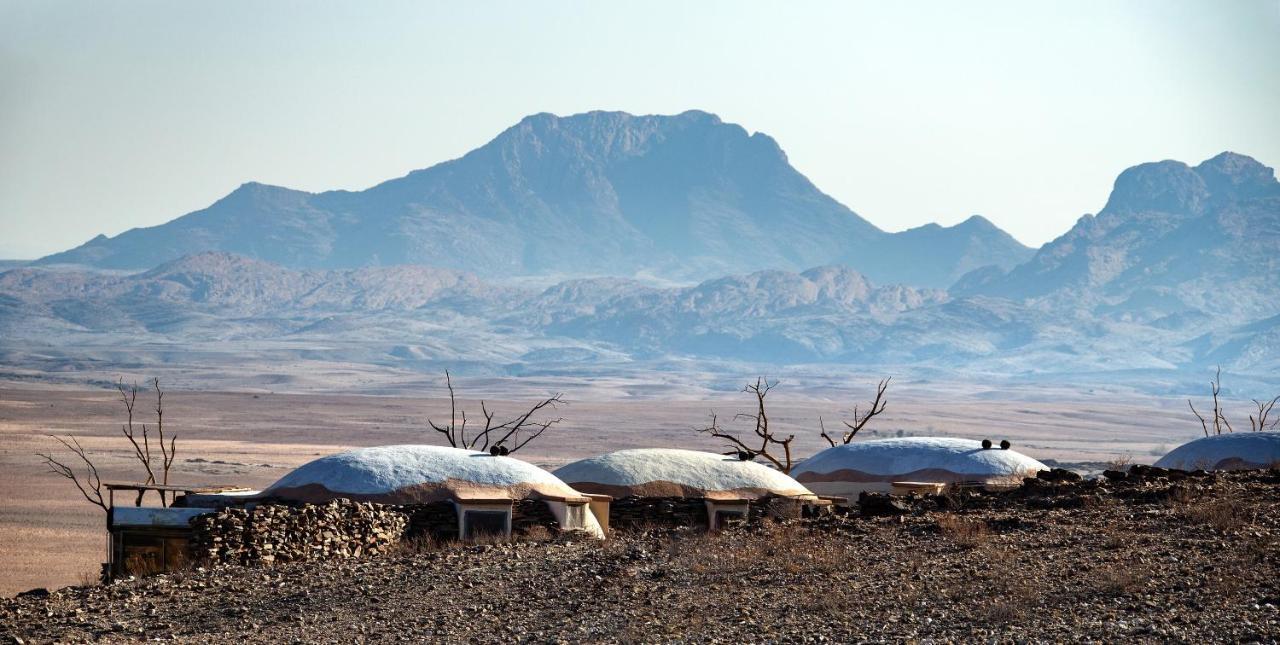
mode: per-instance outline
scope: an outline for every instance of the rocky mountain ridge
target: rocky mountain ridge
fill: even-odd
[[[211,206],[159,226],[131,230],[110,239],[100,235],[80,247],[39,260],[43,264],[71,263],[103,268],[139,270],[202,251],[228,251],[298,269],[327,269],[416,264],[465,270],[492,279],[534,275],[623,276],[645,274],[688,281],[771,268],[795,271],[832,263],[849,265],[878,281],[944,288],[966,271],[988,261],[1009,269],[1032,251],[980,217],[953,227],[925,227],[902,233],[885,233],[824,193],[792,167],[777,141],[698,110],[671,116],[636,116],[621,112],[592,112],[565,117],[546,114],[531,115],[471,153],[363,190],[311,193],[248,182]]]
[[[107,341],[116,346],[173,347],[176,352],[205,343],[268,344],[295,355],[412,368],[476,361],[509,369],[525,364],[580,369],[678,357],[780,364],[837,363],[904,365],[950,369],[981,369],[1005,374],[1195,368],[1205,361],[1260,374],[1280,365],[1274,317],[1241,326],[1215,325],[1212,318],[1193,316],[1153,324],[983,295],[965,296],[901,285],[878,285],[849,267],[824,266],[797,273],[773,270],[728,276],[685,287],[663,287],[617,278],[574,279],[545,288],[495,285],[466,272],[413,266],[298,271],[226,253],[204,253],[168,263],[150,271],[127,275],[24,267],[0,274],[0,347],[16,365],[37,345],[41,354]]]

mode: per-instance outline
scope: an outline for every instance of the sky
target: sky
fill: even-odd
[[[894,231],[930,223],[953,224],[980,213],[1027,245],[1040,246],[1104,205],[1116,175],[1130,165],[1167,158],[1197,163],[1227,149],[1280,165],[1280,0],[1003,2],[478,2],[80,2],[0,0],[0,258],[32,258],[73,247],[95,236],[155,225],[204,207],[249,180],[306,190],[357,189],[456,157],[486,142],[527,114],[549,112],[564,115],[599,109],[669,114],[697,108],[774,137],[797,168],[825,191],[883,229]]]

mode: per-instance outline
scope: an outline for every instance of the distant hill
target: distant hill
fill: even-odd
[[[1151,324],[1106,319],[1082,310],[1058,309],[989,296],[955,297],[944,290],[877,284],[847,266],[824,266],[801,272],[770,270],[720,277],[687,287],[659,287],[621,278],[574,279],[545,288],[501,286],[464,272],[411,265],[332,270],[296,270],[228,253],[201,253],[134,275],[27,267],[0,273],[0,354],[12,365],[81,362],[94,355],[106,362],[154,355],[158,361],[197,351],[204,362],[267,348],[281,361],[329,360],[350,363],[424,368],[459,362],[506,370],[529,366],[572,365],[574,370],[614,369],[638,360],[658,361],[686,358],[788,364],[910,365],[922,368],[975,369],[1008,374],[1194,368],[1214,359],[1233,369],[1255,370],[1276,365],[1275,318],[1240,328],[1225,328],[1197,316]]]
[[[112,238],[100,236],[75,249],[43,258],[40,264],[71,263],[103,268],[144,269],[202,251],[227,251],[300,269],[416,264],[456,269],[495,279],[517,276],[631,276],[639,273],[686,280],[767,269],[798,270],[834,262],[851,266],[875,280],[944,288],[968,270],[990,263],[1009,269],[1033,253],[981,217],[950,228],[930,226],[895,234],[882,231],[821,191],[792,167],[776,141],[704,112],[692,111],[672,116],[635,116],[620,112],[594,112],[566,117],[543,114],[529,116],[485,145],[461,157],[358,192],[334,191],[315,194],[255,183],[246,184],[209,207],[156,227],[132,230]]]
[[[1119,175],[1107,204],[1096,216],[1083,216],[1069,232],[1042,247],[1031,260],[1008,271],[986,268],[970,273],[951,288],[952,295],[987,295],[1088,309],[1109,317],[1151,321],[1175,315],[1189,320],[1197,315],[1212,317],[1218,324],[1241,323],[1277,313],[1280,301],[1280,185],[1272,169],[1246,156],[1225,152],[1194,167],[1175,161],[1148,163],[1128,169]]]

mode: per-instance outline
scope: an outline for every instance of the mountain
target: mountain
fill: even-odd
[[[574,373],[643,361],[714,360],[760,363],[888,364],[950,369],[987,369],[1006,373],[1175,367],[1200,350],[1186,345],[1191,332],[1095,319],[1084,314],[1048,311],[1005,299],[980,296],[956,298],[942,290],[878,284],[846,266],[824,266],[801,272],[770,270],[720,277],[691,286],[662,288],[620,278],[574,279],[545,288],[496,286],[468,273],[409,265],[332,270],[293,270],[259,260],[223,253],[201,253],[132,275],[26,267],[0,273],[0,354],[10,366],[83,364],[87,361],[167,364],[187,354],[199,365],[236,365],[269,352],[271,365],[304,365],[311,361],[434,369],[442,364],[482,365],[501,370],[570,366]]]
[[[1211,332],[1187,342],[1186,346],[1192,350],[1198,362],[1204,365],[1229,365],[1235,368],[1261,374],[1280,374],[1280,314],[1268,318],[1226,330]]]
[[[155,315],[167,316],[172,312],[213,314],[224,317],[287,316],[303,311],[338,312],[417,309],[442,298],[484,298],[503,295],[505,290],[484,284],[473,275],[452,270],[417,266],[398,266],[326,271],[316,270],[292,270],[267,262],[223,252],[204,252],[165,263],[149,271],[124,275],[87,271],[52,271],[40,268],[21,268],[0,273],[0,292],[20,302],[51,307],[54,312],[88,308],[115,312],[110,319],[128,318],[144,325],[156,322]]]
[[[968,269],[993,263],[1009,269],[1031,252],[981,217],[950,228],[932,226],[896,234],[885,233],[823,193],[791,165],[775,140],[697,110],[671,116],[635,116],[620,112],[593,112],[566,117],[533,114],[468,155],[357,192],[334,191],[315,194],[255,183],[245,184],[211,206],[159,226],[130,230],[111,239],[101,235],[77,248],[41,259],[40,264],[72,263],[104,268],[139,270],[202,251],[227,251],[301,270],[413,264],[452,268],[491,278],[522,276],[628,276],[643,274],[686,280],[767,269],[798,270],[829,263],[847,264],[880,282],[898,282],[900,271],[915,285],[945,288]]]
[[[873,257],[881,268],[876,274],[893,276],[892,281],[915,285],[946,288],[968,273],[983,267],[1010,268],[1031,259],[1036,251],[1024,245],[980,215],[975,215],[957,225],[947,228],[933,223],[893,234],[875,249]],[[950,267],[949,274],[939,275],[940,267]],[[925,252],[929,255],[931,261],[923,261]]]
[[[1070,231],[1042,247],[1032,259],[1006,272],[986,267],[965,276],[951,288],[952,295],[987,295],[1085,309],[1110,317],[1152,321],[1170,316],[1208,315],[1219,324],[1241,323],[1275,314],[1280,305],[1280,187],[1273,170],[1246,156],[1227,151],[1194,167],[1173,160],[1142,164],[1120,173],[1106,206],[1095,216],[1083,216]]]

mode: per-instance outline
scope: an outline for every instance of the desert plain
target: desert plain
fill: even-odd
[[[170,482],[185,485],[230,484],[264,488],[293,468],[314,458],[351,447],[404,443],[444,443],[426,420],[445,421],[450,411],[441,377],[425,376],[376,387],[304,388],[282,393],[261,382],[240,389],[197,389],[191,379],[170,379],[164,400],[166,432],[179,436]],[[0,380],[0,571],[0,597],[36,587],[56,588],[92,579],[106,553],[103,511],[85,502],[70,482],[50,472],[37,453],[52,451],[66,460],[74,459],[48,435],[77,436],[107,481],[138,481],[140,469],[120,431],[125,411],[109,382],[52,383],[28,379]],[[1201,434],[1184,398],[1157,396],[1122,387],[1101,388],[1002,382],[997,385],[901,378],[891,382],[887,410],[863,433],[870,437],[939,435],[1010,440],[1017,449],[1038,458],[1095,471],[1110,462],[1150,463],[1170,448]],[[544,376],[455,378],[460,406],[476,419],[481,398],[501,417],[522,411],[534,400],[560,392],[566,402],[554,414],[564,420],[515,455],[548,468],[579,458],[618,449],[657,446],[724,451],[726,444],[698,432],[714,410],[729,428],[750,435],[748,423],[731,417],[751,410],[752,399],[736,390],[750,376],[652,376],[593,378]],[[820,417],[830,430],[851,416],[854,404],[867,405],[876,379],[835,379],[786,375],[769,396],[769,414],[775,430],[794,435],[796,456],[805,458],[826,446],[818,433]],[[151,422],[151,392],[140,392],[136,422]]]

